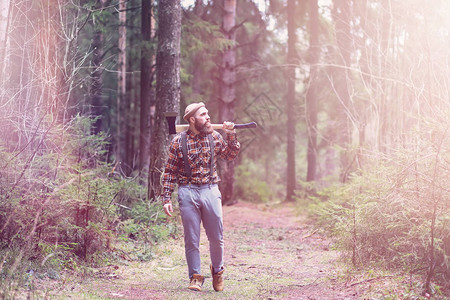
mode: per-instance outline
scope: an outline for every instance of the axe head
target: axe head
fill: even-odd
[[[175,112],[165,112],[164,115],[166,118],[168,125],[169,130],[169,134],[176,134],[176,118],[178,114]]]

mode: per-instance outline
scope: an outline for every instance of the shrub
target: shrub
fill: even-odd
[[[159,225],[161,207],[155,205],[144,209],[145,189],[134,180],[123,176],[116,171],[113,165],[107,163],[105,158],[107,138],[104,134],[95,135],[91,134],[92,121],[88,118],[78,116],[62,128],[48,123],[38,138],[41,142],[32,146],[31,143],[22,147],[20,151],[14,151],[10,148],[0,147],[0,257],[4,258],[0,268],[0,274],[5,277],[26,273],[17,271],[31,265],[35,268],[57,268],[77,269],[80,263],[87,262],[91,264],[102,264],[102,257],[114,251],[114,240],[128,224],[137,224],[136,232],[140,233],[146,230],[146,239],[156,241],[163,239],[174,232],[170,225]]]
[[[348,253],[354,265],[362,265],[372,262],[382,262],[385,267],[401,267],[413,273],[422,272],[427,277],[425,286],[429,286],[431,279],[434,278],[441,282],[450,282],[450,211],[448,181],[450,171],[448,167],[449,155],[449,140],[444,129],[422,137],[420,148],[413,151],[403,148],[388,156],[371,160],[359,174],[353,174],[348,183],[333,186],[320,192],[311,208],[320,226],[335,237],[339,245]]]

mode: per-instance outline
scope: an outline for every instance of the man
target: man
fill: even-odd
[[[223,254],[224,250],[221,194],[218,188],[219,178],[217,174],[216,159],[219,157],[226,160],[233,160],[239,152],[241,144],[237,141],[233,122],[223,122],[223,130],[226,134],[226,140],[211,127],[210,117],[204,103],[200,102],[191,104],[186,107],[183,119],[189,123],[189,129],[175,136],[170,145],[168,158],[163,177],[163,203],[165,213],[170,217],[173,211],[171,196],[175,186],[178,182],[178,200],[184,231],[185,251],[190,281],[189,289],[201,291],[204,279],[200,271],[200,254],[199,250],[200,230],[200,225],[202,221],[209,241],[211,262],[210,267],[213,279],[213,286],[216,291],[222,291],[224,286],[223,276],[224,270]]]

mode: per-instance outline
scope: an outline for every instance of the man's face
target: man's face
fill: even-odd
[[[213,132],[213,129],[210,122],[210,118],[208,112],[208,111],[205,107],[201,107],[195,114],[194,116],[195,120],[194,125],[197,131],[198,131],[202,134],[209,134]]]

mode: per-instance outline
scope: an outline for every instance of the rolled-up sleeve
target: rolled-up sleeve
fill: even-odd
[[[171,200],[171,196],[174,190],[175,186],[177,182],[178,172],[179,167],[177,150],[179,149],[179,141],[175,137],[172,141],[169,147],[169,151],[168,158],[167,162],[165,166],[163,178],[163,196],[162,198],[164,204]]]
[[[238,154],[240,150],[240,144],[238,141],[235,133],[231,134],[227,134],[226,137],[226,141],[220,134],[216,135],[219,140],[220,146],[220,151],[218,155],[223,159],[229,161],[233,160]]]

